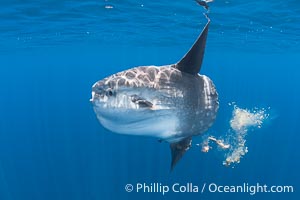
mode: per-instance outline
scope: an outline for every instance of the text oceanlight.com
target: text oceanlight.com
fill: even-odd
[[[171,192],[174,193],[247,193],[250,195],[254,195],[258,193],[290,193],[294,192],[294,187],[290,185],[270,185],[258,183],[254,184],[243,183],[239,185],[222,185],[215,183],[203,183],[202,185],[198,185],[191,183],[179,184],[181,183],[175,183],[171,185],[168,185],[160,183],[138,183],[134,184],[125,184],[125,192],[148,193],[160,193],[164,195]]]

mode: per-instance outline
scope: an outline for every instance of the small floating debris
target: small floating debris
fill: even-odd
[[[112,9],[115,8],[111,5],[105,5],[105,9]]]
[[[223,140],[217,139],[215,137],[211,136],[209,136],[206,140],[205,139],[201,145],[202,146],[201,151],[205,153],[206,153],[211,149],[213,148],[209,145],[210,141],[214,142],[217,146],[224,150],[230,148],[230,145],[229,144],[225,144]],[[195,144],[198,146],[200,146],[200,144]]]
[[[229,144],[225,144],[224,141],[216,139],[216,138],[211,136],[207,138],[210,139],[208,140],[215,142],[220,148],[225,149],[227,149],[231,146]]]

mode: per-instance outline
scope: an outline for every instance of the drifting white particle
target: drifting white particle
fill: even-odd
[[[115,8],[111,5],[107,5],[106,4],[105,9],[112,9]]]

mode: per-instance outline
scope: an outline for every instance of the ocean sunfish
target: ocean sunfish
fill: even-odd
[[[170,143],[171,153],[172,157],[171,170],[191,145],[192,137],[201,134],[211,127],[216,117],[219,105],[217,92],[213,83],[207,76],[199,74],[203,60],[206,41],[210,20],[206,15],[208,21],[198,38],[191,48],[180,61],[175,64],[160,66],[142,66],[133,68],[114,74],[95,83],[92,87],[92,96],[91,100],[95,112],[100,123],[107,129],[115,133],[132,135],[147,136],[151,136]]]

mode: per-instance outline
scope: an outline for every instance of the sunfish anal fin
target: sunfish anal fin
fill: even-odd
[[[189,137],[175,143],[171,143],[170,146],[172,158],[171,165],[171,171],[172,171],[177,163],[182,157],[186,151],[190,148],[192,140],[192,137]]]

